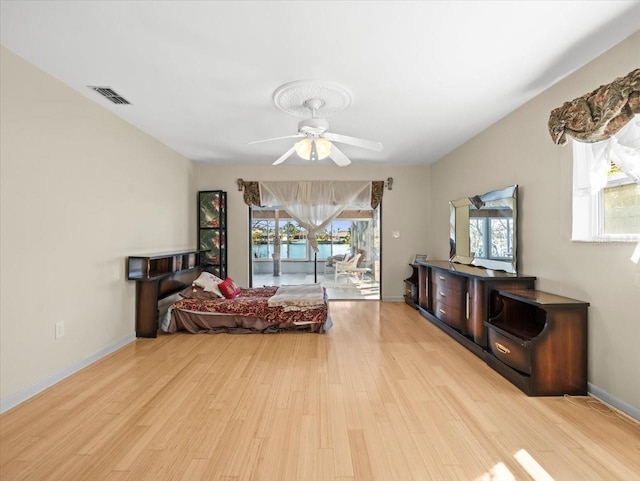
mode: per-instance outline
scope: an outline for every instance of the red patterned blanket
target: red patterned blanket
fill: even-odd
[[[191,312],[217,314],[228,314],[240,316],[260,318],[269,323],[281,323],[286,322],[298,325],[302,324],[323,323],[327,320],[328,311],[326,291],[324,291],[324,304],[319,308],[302,311],[285,311],[283,307],[268,307],[268,299],[275,294],[279,287],[251,288],[242,289],[238,296],[233,299],[215,299],[211,300],[183,299],[173,304],[171,308]]]

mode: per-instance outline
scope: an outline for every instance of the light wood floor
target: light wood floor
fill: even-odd
[[[640,479],[640,425],[590,398],[529,398],[403,303],[367,302],[335,302],[330,304],[335,326],[327,335],[287,333],[264,335],[161,335],[158,339],[139,340],[65,380],[0,417],[0,480],[100,481],[147,480],[294,481],[527,480],[631,481]]]

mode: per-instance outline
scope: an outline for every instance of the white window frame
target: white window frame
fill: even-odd
[[[580,194],[575,186],[576,170],[580,168],[580,164],[575,157],[576,151],[574,148],[574,176],[573,211],[573,223],[572,240],[582,242],[640,242],[640,234],[604,234],[604,189],[612,187],[635,183],[633,180],[623,173],[615,174],[608,179],[604,187],[595,193],[587,194]]]

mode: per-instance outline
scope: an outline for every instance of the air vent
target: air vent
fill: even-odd
[[[116,104],[125,104],[127,105],[131,103],[125,99],[109,87],[87,86],[103,96],[112,102]]]

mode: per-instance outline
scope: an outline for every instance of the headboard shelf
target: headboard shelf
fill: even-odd
[[[192,250],[188,251],[159,254],[128,256],[127,261],[127,280],[136,280],[136,337],[157,337],[158,301],[177,293],[192,283],[199,275],[202,270],[202,265],[205,251]]]
[[[200,260],[203,251],[185,251],[187,252],[169,253],[128,257],[127,266],[127,280],[152,280],[159,277],[163,277],[169,274],[183,270],[196,268],[201,264]]]

